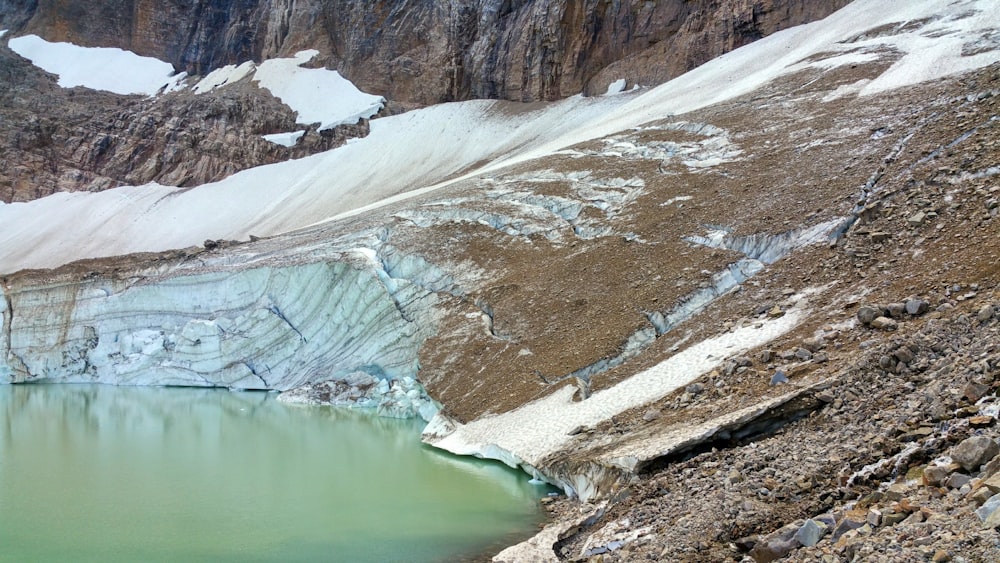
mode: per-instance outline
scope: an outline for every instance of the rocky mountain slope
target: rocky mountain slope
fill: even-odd
[[[939,560],[989,561],[998,559],[997,376],[1000,366],[1000,185],[1000,23],[990,1],[861,2],[808,27],[782,32],[711,62],[655,90],[531,105],[484,102],[443,105],[372,121],[370,135],[328,153],[236,174],[224,182],[177,192],[132,188],[2,207],[0,377],[12,382],[85,381],[125,384],[160,383],[288,390],[294,400],[327,403],[369,395],[374,380],[387,382],[377,398],[387,411],[431,417],[424,440],[457,453],[498,459],[561,487],[572,498],[549,501],[553,521],[534,538],[498,555],[496,560]],[[133,208],[111,198],[141,200]]]
[[[173,2],[110,0],[89,3],[85,9],[77,2],[57,0],[5,0],[0,3],[0,28],[33,33],[53,41],[66,41],[85,46],[114,46],[167,60],[179,70],[200,75],[223,65],[290,55],[301,49],[319,49],[324,57],[319,62],[338,70],[365,91],[376,92],[398,102],[422,105],[483,97],[523,101],[556,99],[581,92],[598,93],[620,77],[644,86],[659,84],[714,57],[779,30],[818,19],[846,4],[848,0],[718,0],[642,2],[466,0],[423,2],[396,0],[386,2],[257,0]]]
[[[367,133],[367,121],[318,133],[315,127],[294,147],[284,147],[267,141],[261,136],[295,129],[295,114],[267,91],[249,83],[199,95],[183,91],[160,97],[123,96],[82,88],[66,89],[58,86],[54,77],[38,69],[4,45],[0,47],[0,202],[28,201],[56,193],[74,191],[98,191],[123,185],[140,185],[152,182],[173,186],[189,187],[219,180],[243,169],[297,158],[339,146],[348,138],[362,136]]]

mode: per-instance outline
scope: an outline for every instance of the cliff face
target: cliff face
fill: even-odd
[[[615,79],[624,78],[631,84],[651,85],[663,82],[714,57],[781,29],[820,18],[847,4],[849,0],[671,0],[660,2],[587,0],[579,2],[548,0],[391,0],[382,2],[261,0],[102,0],[85,4],[68,0],[3,0],[0,8],[9,13],[7,25],[54,40],[89,46],[116,46],[168,60],[179,69],[199,75],[224,64],[291,54],[303,48],[319,48],[326,66],[339,70],[362,89],[401,102],[419,104],[484,97],[524,101],[556,99],[581,92],[600,93]]]

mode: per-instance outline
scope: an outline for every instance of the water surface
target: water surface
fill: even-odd
[[[198,389],[131,388],[69,385],[0,385],[0,561],[452,561],[491,553],[531,536],[541,519],[537,499],[547,492],[527,483],[527,476],[499,465],[454,457],[428,448],[418,441],[421,423],[379,418],[363,412],[323,407],[294,407],[277,402],[273,395]]]

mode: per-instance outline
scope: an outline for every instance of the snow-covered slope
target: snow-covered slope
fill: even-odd
[[[186,73],[176,74],[171,64],[149,57],[143,57],[131,52],[115,48],[86,48],[67,43],[52,43],[34,35],[28,35],[10,39],[8,44],[11,49],[43,69],[59,76],[58,85],[68,88],[79,86],[97,90],[104,90],[120,94],[156,94],[161,88],[174,89],[185,77]]]
[[[25,204],[0,205],[0,272],[54,266],[76,259],[196,245],[207,239],[245,239],[249,234],[272,235],[383,203],[388,198],[432,189],[457,177],[536,158],[581,142],[631,128],[648,121],[704,107],[751,91],[772,80],[811,65],[831,67],[879,57],[895,62],[880,77],[855,87],[864,96],[984,66],[999,60],[1000,13],[992,0],[892,0],[860,0],[823,21],[786,30],[724,56],[653,90],[609,97],[568,99],[554,104],[529,106],[487,101],[447,104],[373,121],[371,135],[333,151],[300,160],[248,170],[219,182],[185,190],[153,185],[121,188],[96,194],[59,194]]]

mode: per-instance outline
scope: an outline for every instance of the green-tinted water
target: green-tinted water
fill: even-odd
[[[56,385],[0,386],[0,561],[451,561],[486,553],[531,536],[541,518],[536,499],[546,492],[527,483],[527,476],[497,465],[452,457],[419,444],[419,423],[378,418],[362,412],[325,408],[299,408],[277,402],[273,395],[212,390]]]

